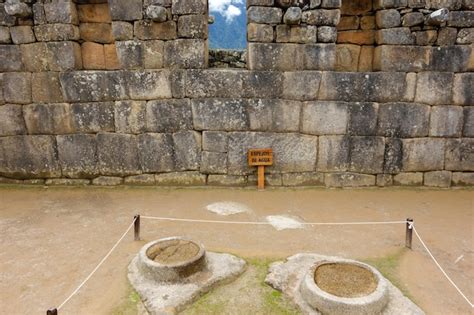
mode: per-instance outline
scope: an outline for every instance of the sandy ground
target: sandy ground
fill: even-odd
[[[285,215],[299,218],[305,222],[403,220],[408,217],[414,218],[419,232],[449,274],[470,299],[474,301],[474,231],[473,208],[474,190],[323,190],[313,189],[291,190],[276,189],[262,192],[246,189],[181,189],[125,188],[104,189],[92,188],[4,188],[0,190],[0,303],[3,314],[44,314],[49,307],[59,305],[89,273],[129,225],[134,214],[217,220],[262,221],[269,215]],[[142,242],[134,242],[131,232],[106,263],[77,295],[64,306],[60,314],[108,314],[127,297],[126,267],[131,259],[145,242],[167,236],[182,235],[202,242],[209,250],[230,252],[245,257],[283,258],[299,252],[313,252],[359,259],[384,256],[404,246],[405,226],[321,226],[279,231],[270,226],[250,226],[151,221],[142,219]],[[473,314],[473,310],[458,294],[436,268],[416,240],[414,250],[404,254],[399,270],[399,277],[417,303],[429,314]],[[223,217],[206,210],[206,205],[222,201],[240,202],[249,207],[252,211]]]

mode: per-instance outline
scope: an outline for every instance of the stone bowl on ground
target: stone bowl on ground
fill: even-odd
[[[301,284],[300,288],[302,296],[310,305],[324,314],[379,314],[386,306],[388,302],[388,286],[386,281],[378,271],[371,266],[358,262],[334,261],[321,261],[314,265],[306,274]]]
[[[163,282],[175,282],[184,281],[189,277],[197,272],[204,270],[206,267],[206,253],[204,248],[201,244],[179,237],[171,237],[151,242],[145,245],[140,251],[138,257],[138,267],[144,276],[152,280]]]

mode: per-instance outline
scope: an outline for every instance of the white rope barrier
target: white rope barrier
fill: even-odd
[[[209,220],[193,219],[179,218],[161,217],[145,216],[141,215],[140,217],[144,219],[167,221],[189,222],[196,223],[205,223],[226,224],[249,225],[271,225],[270,222],[242,221],[231,221]],[[309,225],[313,226],[320,225],[370,225],[393,224],[405,224],[408,222],[407,221],[385,221],[363,222],[301,222],[302,225]]]
[[[467,302],[471,307],[472,309],[474,306],[473,304],[466,296],[459,288],[454,282],[447,274],[438,262],[429,249],[417,231],[414,225],[415,224],[411,224],[412,229],[426,251],[439,269],[447,279],[454,287],[458,292]]]
[[[133,222],[132,222],[120,238],[111,249],[103,258],[99,263],[93,270],[85,279],[70,295],[70,296],[65,299],[57,308],[57,310],[60,310],[73,296],[79,292],[79,291],[94,274],[101,266],[107,259],[116,248],[119,244],[124,238],[133,226],[137,218],[134,218]]]

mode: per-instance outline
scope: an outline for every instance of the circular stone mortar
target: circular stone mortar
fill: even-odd
[[[388,284],[384,277],[375,269],[368,265],[354,261],[322,261],[313,266],[305,275],[300,285],[300,292],[307,303],[324,314],[380,314],[387,304],[389,299]],[[351,271],[352,273],[344,275],[346,271]],[[343,274],[331,274],[338,271]],[[320,278],[320,285],[315,282]]]
[[[140,271],[146,278],[159,282],[180,282],[192,275],[206,268],[205,248],[200,244],[190,240],[179,237],[171,237],[154,241],[147,244],[141,249],[138,255],[137,265]]]

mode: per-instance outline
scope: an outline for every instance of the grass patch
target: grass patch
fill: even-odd
[[[140,301],[140,297],[138,293],[129,285],[127,291],[127,295],[121,303],[120,305],[115,308],[111,311],[110,315],[136,315],[137,313],[137,306]]]
[[[402,283],[400,278],[398,275],[398,269],[400,265],[401,260],[405,253],[406,253],[407,249],[403,248],[398,250],[392,254],[382,257],[370,258],[362,260],[364,262],[374,267],[380,271],[385,278],[386,278],[394,285],[408,298],[413,301],[414,301],[413,297],[409,292],[406,286]]]

